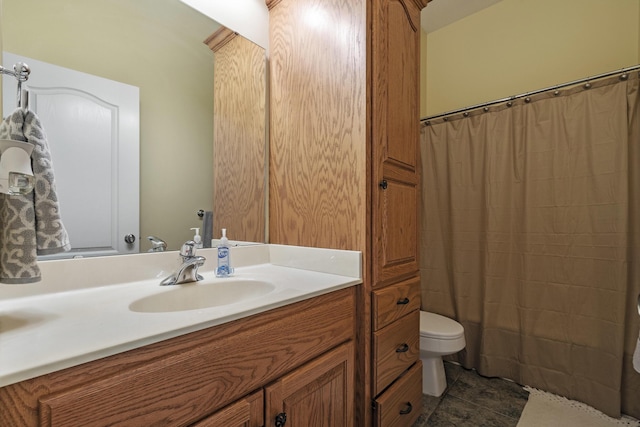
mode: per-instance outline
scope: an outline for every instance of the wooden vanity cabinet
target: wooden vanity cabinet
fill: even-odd
[[[419,323],[415,320],[419,314],[418,221],[419,194],[419,66],[420,12],[429,0],[265,0],[270,12],[270,148],[269,234],[271,243],[363,251],[364,284],[358,297],[359,310],[356,360],[358,426],[410,425],[420,412],[416,402],[406,406],[398,417],[387,416],[376,418],[371,408],[403,395],[409,386],[414,397],[417,376],[421,376],[418,355]],[[381,303],[378,291],[394,286],[392,293],[404,294],[405,281],[411,281],[410,294],[404,295],[412,301],[397,312],[396,301]],[[382,343],[392,342],[393,355],[382,354]],[[389,331],[401,331],[404,340],[395,344]],[[394,386],[402,377],[408,385]],[[397,359],[395,349],[406,349]]]
[[[353,402],[354,392],[354,368],[353,364],[354,352],[353,342],[349,342],[333,350],[302,367],[284,376],[273,384],[266,388],[266,418],[273,421],[282,414],[286,414],[286,425],[306,427],[339,426],[352,426],[354,421]]]
[[[355,286],[221,325],[163,341],[140,348],[0,388],[0,426],[151,426],[224,425],[253,427],[275,425],[272,419],[260,417],[260,413],[269,415],[273,411],[287,412],[291,418],[305,420],[305,416],[316,417],[297,425],[353,425],[353,384],[355,313]],[[333,416],[326,408],[333,408],[342,415],[338,424],[322,423],[323,418],[331,420]],[[306,402],[321,402],[318,407],[299,412]]]
[[[257,427],[277,425],[276,420],[282,420],[287,425],[308,427],[319,426],[352,426],[354,421],[353,417],[354,375],[354,342],[349,341],[291,372],[259,391],[239,400],[199,422],[195,423],[192,427]]]

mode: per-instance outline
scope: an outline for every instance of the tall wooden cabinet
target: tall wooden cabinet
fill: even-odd
[[[270,159],[269,234],[271,243],[362,250],[364,282],[358,300],[358,320],[356,362],[356,412],[354,426],[410,426],[418,416],[421,397],[421,367],[419,359],[419,325],[418,214],[419,64],[420,10],[426,6],[427,0],[266,0],[270,13]]]

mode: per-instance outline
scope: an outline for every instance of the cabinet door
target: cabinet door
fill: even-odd
[[[378,99],[374,103],[374,113],[379,120],[374,121],[374,134],[380,150],[377,154],[378,159],[412,171],[416,171],[417,161],[416,143],[419,132],[419,78],[419,49],[420,11],[414,0],[375,0],[373,44],[375,95]]]
[[[419,70],[420,10],[415,0],[375,0],[373,12],[373,74],[374,80],[373,101],[373,177],[378,187],[373,190],[373,213],[375,241],[374,286],[392,283],[398,277],[414,274],[418,269],[417,259],[418,245],[417,233],[418,199],[419,80],[418,76]]]
[[[354,349],[353,342],[348,342],[305,365],[284,376],[279,380],[266,388],[266,426],[285,425],[290,427],[353,426],[354,422],[353,406],[354,402]],[[281,421],[286,420],[286,424]]]
[[[217,427],[221,426],[230,427],[262,427],[264,424],[264,392],[260,390],[233,403],[210,416],[192,425],[192,427]]]

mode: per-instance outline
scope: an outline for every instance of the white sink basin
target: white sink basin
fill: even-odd
[[[275,285],[265,281],[242,279],[218,279],[216,280],[207,280],[179,285],[171,285],[168,290],[136,300],[129,305],[130,310],[137,312],[147,312],[156,313],[203,309],[232,304],[257,298],[267,294],[275,289]]]

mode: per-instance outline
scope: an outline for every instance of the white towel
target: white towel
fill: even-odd
[[[15,284],[36,282],[40,280],[40,270],[37,264],[37,255],[51,254],[68,251],[71,247],[67,233],[61,219],[49,147],[47,139],[39,119],[33,112],[17,109],[0,124],[0,139],[9,139],[31,143],[34,147],[31,157],[34,176],[34,190],[30,194],[15,196],[0,194],[0,283]]]

